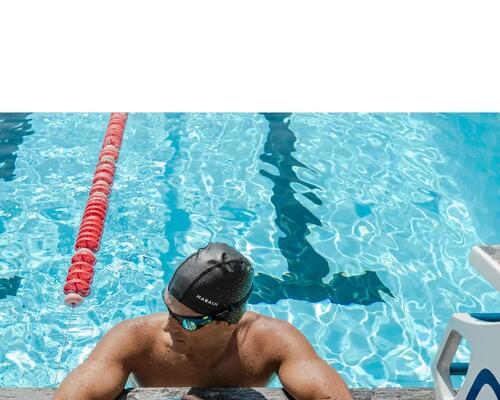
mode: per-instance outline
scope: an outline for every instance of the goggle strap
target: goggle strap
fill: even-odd
[[[214,319],[218,318],[222,318],[223,315],[227,315],[227,313],[231,312],[239,306],[247,301],[251,294],[253,289],[253,282],[251,287],[247,293],[242,299],[235,303],[228,305],[227,309],[213,316]]]

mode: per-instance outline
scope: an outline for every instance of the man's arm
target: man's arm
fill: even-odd
[[[273,329],[273,335],[272,345],[278,367],[277,372],[279,378],[286,391],[297,400],[352,400],[349,390],[338,373],[317,355],[309,342],[302,333],[286,321],[278,321],[278,329]]]
[[[88,359],[70,373],[64,380],[56,392],[53,400],[113,400],[120,394],[123,389],[128,377],[131,372],[128,365],[128,355],[133,344],[132,340],[133,336],[133,325],[128,321],[123,321],[118,324],[107,333],[96,346],[90,355]]]

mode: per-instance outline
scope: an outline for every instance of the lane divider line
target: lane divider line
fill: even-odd
[[[96,260],[96,254],[99,249],[108,207],[108,202],[115,176],[116,164],[118,160],[128,113],[111,113],[109,121],[100,152],[88,198],[80,226],[79,232],[75,242],[75,252],[71,259],[71,264],[69,268],[64,286],[65,297],[64,302],[68,305],[76,306],[82,303],[86,297],[90,294]]]

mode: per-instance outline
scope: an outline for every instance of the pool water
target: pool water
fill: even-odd
[[[467,262],[470,246],[481,243],[500,243],[500,116],[496,114],[129,114],[90,297],[72,313],[63,303],[62,289],[109,114],[33,114],[0,114],[0,337],[0,387],[52,387],[87,357],[99,338],[120,320],[165,310],[160,293],[181,260],[210,241],[228,242],[253,261],[257,273],[249,310],[290,321],[306,335],[320,356],[337,369],[350,387],[432,386],[430,367],[452,312],[498,311],[499,295]],[[470,355],[466,345],[457,353],[457,360],[466,361]],[[57,376],[57,365],[62,356],[61,368]],[[70,319],[67,344],[63,346]]]

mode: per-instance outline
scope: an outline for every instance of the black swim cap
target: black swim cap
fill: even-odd
[[[246,301],[251,293],[254,272],[250,262],[235,249],[224,243],[210,243],[205,247],[200,249],[188,257],[176,270],[168,286],[169,293],[180,302],[200,314],[213,316],[223,311],[230,309],[229,313],[224,315],[223,320],[235,324],[244,314],[246,307]]]

